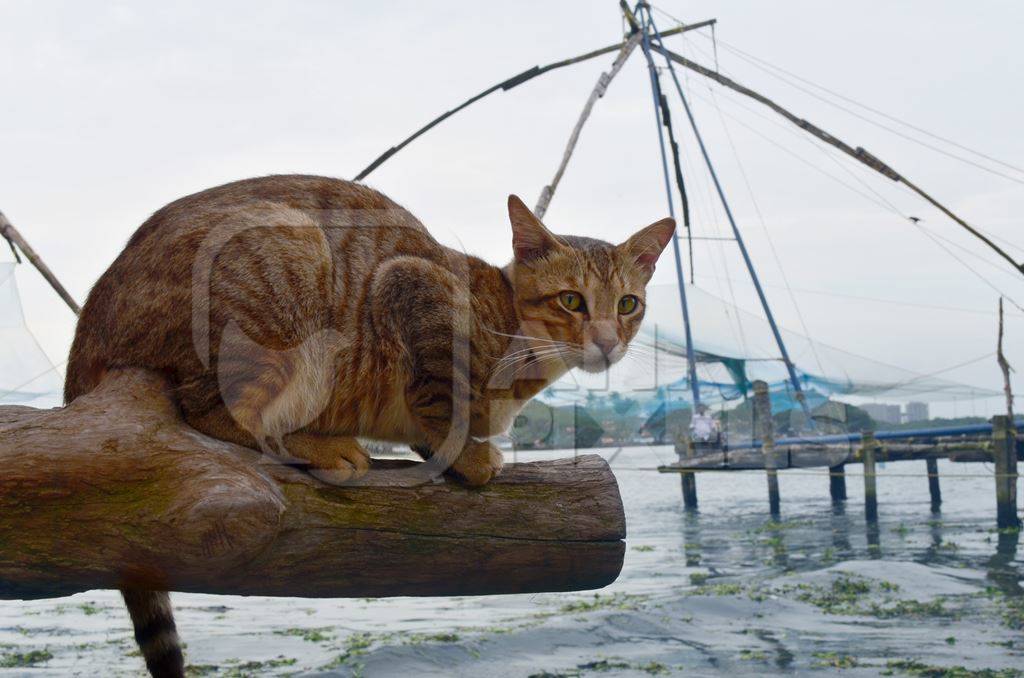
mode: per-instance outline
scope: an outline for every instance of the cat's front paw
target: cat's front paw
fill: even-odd
[[[286,444],[290,452],[302,457],[310,463],[309,474],[327,484],[341,485],[360,478],[366,474],[370,465],[370,456],[355,438],[314,435],[300,433],[287,436]]]
[[[501,451],[489,441],[478,442],[474,441],[467,445],[452,466],[450,470],[468,486],[480,486],[485,485],[500,474],[503,464],[503,457]]]

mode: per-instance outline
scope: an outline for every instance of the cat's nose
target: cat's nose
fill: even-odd
[[[607,356],[614,350],[618,343],[617,337],[593,337],[592,342]]]

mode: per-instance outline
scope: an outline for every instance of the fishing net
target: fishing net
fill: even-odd
[[[780,329],[815,424],[808,425],[766,318],[742,310],[701,288],[687,286],[700,402],[727,416],[721,422],[734,439],[749,437],[753,381],[767,382],[773,412],[780,416],[777,428],[839,433],[858,429],[857,418],[865,416],[852,406],[880,396],[893,401],[937,402],[998,396],[998,392],[907,370],[817,342],[799,333]],[[640,332],[626,357],[605,374],[572,371],[540,394],[539,399],[551,412],[539,409],[525,410],[513,432],[513,439],[538,441],[538,430],[547,426],[571,446],[571,422],[594,416],[606,432],[630,424],[638,434],[669,441],[689,425],[693,407],[680,300],[676,286],[652,286],[648,291],[648,311]],[[623,438],[610,433],[606,442]],[[874,426],[868,419],[863,426]]]
[[[39,407],[53,407],[60,404],[62,385],[60,375],[26,326],[14,273],[16,264],[12,262],[0,262],[0,405],[18,404]]]

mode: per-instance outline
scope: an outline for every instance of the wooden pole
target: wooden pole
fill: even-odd
[[[792,123],[822,141],[832,146],[893,181],[902,183],[942,212],[1007,261],[1019,272],[1024,273],[1024,263],[1017,262],[1013,257],[991,240],[922,189],[862,147],[855,148],[806,120],[801,118],[767,97],[725,76],[714,70],[692,61],[670,50],[657,46],[651,46],[654,50],[659,52],[670,60],[766,106]]]
[[[993,416],[993,457],[995,468],[997,514],[997,527],[1000,529],[1021,527],[1021,523],[1017,513],[1017,469],[1016,436],[1010,419],[1005,415]]]
[[[837,503],[845,501],[847,497],[845,470],[845,463],[829,467],[829,483],[830,495],[833,503]]]
[[[932,512],[939,512],[942,501],[937,462],[937,458],[928,458],[926,461],[931,507]]]
[[[386,150],[355,176],[354,181],[361,181],[385,162],[417,138],[461,110],[497,91],[508,91],[544,73],[588,60],[621,49],[623,43],[617,43],[573,57],[565,59],[542,66],[534,66],[486,89],[471,97],[459,105],[441,114],[414,132],[396,145]],[[711,19],[677,27],[663,32],[661,36],[666,37],[715,25],[717,19]]]
[[[98,388],[58,411],[0,406],[0,598],[34,598],[62,596],[90,589],[128,587],[228,594],[321,597],[370,597],[408,595],[463,595],[588,589],[605,586],[616,579],[623,562],[625,523],[617,485],[605,461],[596,456],[506,466],[505,472],[489,485],[475,490],[442,481],[402,485],[392,481],[409,474],[378,459],[360,487],[327,486],[299,470],[275,463],[262,463],[258,452],[209,438],[183,424],[159,377],[139,370],[110,372]]]
[[[545,186],[535,207],[534,212],[538,219],[542,219],[547,210],[556,189],[566,169],[573,152],[577,144],[584,125],[598,99],[604,96],[607,88],[641,40],[643,36],[641,32],[635,32],[624,42],[609,71],[601,73],[595,86],[585,103],[583,110],[572,131],[562,158],[551,183]]]
[[[864,474],[865,516],[866,520],[873,523],[877,521],[876,465],[875,467],[877,444],[873,432],[863,432],[861,451]]]
[[[6,239],[20,250],[76,315],[80,315],[81,308],[48,267],[15,227],[9,221],[4,214],[0,211],[0,235]]]
[[[1006,358],[1003,351],[1004,323],[1003,298],[1000,296],[998,307],[998,327],[997,350],[997,362],[1003,375],[1004,385],[1004,391],[1009,425],[1012,430],[1014,426],[1014,414],[1013,395],[1010,374],[1013,370]]]
[[[684,508],[689,511],[697,510],[698,504],[696,485],[696,474],[692,471],[682,471],[680,474],[682,491],[684,503]],[[678,456],[688,460],[692,459],[694,455],[693,442],[688,436],[685,439],[677,443],[676,447]]]
[[[767,383],[761,380],[757,380],[753,382],[754,400],[754,431],[761,441],[768,488],[770,511],[773,516],[777,517],[780,512],[780,498],[777,473],[777,462],[774,444],[774,434],[770,398]]]

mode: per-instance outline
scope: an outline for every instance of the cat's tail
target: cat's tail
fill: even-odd
[[[125,589],[121,592],[133,623],[135,637],[150,673],[155,678],[184,678],[184,660],[180,640],[177,633],[168,592],[137,589]]]

